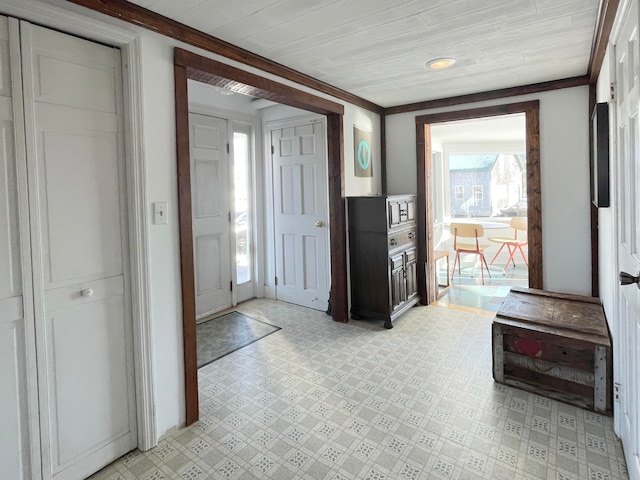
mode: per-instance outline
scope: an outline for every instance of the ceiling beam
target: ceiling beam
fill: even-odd
[[[613,25],[619,5],[619,0],[602,0],[600,7],[599,15],[592,43],[589,63],[588,74],[590,84],[595,84],[601,71],[602,65],[608,44]]]
[[[580,76],[566,79],[543,82],[534,84],[501,89],[446,98],[431,100],[386,108],[384,112],[385,115],[390,115],[452,106],[471,103],[498,99],[566,88],[588,85],[590,79],[586,76]]]
[[[216,54],[294,82],[360,107],[375,113],[381,114],[383,110],[381,106],[288,67],[241,48],[169,18],[124,0],[67,0],[70,2],[130,23]]]
[[[238,93],[273,101],[282,104],[322,114],[336,113],[340,115],[344,114],[344,105],[280,83],[215,60],[210,59],[186,50],[176,47],[174,51],[174,64],[187,67],[188,78]]]

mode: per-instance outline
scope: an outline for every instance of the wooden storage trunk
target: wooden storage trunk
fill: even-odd
[[[598,299],[513,287],[497,313],[492,327],[493,365],[493,378],[498,382],[543,395],[600,413],[612,414],[612,352],[610,338],[603,311]]]

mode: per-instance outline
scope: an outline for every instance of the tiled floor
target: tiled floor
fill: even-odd
[[[281,330],[200,369],[201,419],[196,425],[174,432],[148,453],[132,452],[92,477],[97,480],[162,479],[408,479],[480,479],[611,480],[628,478],[620,442],[613,436],[612,419],[493,382],[491,371],[491,317],[440,307],[415,307],[399,319],[392,330],[382,329],[381,322],[337,324],[323,313],[271,300],[258,300],[239,306],[238,310],[280,326]]]

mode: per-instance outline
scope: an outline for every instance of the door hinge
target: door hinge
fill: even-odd
[[[229,155],[230,151],[230,145],[228,142],[226,145],[227,152]]]
[[[275,286],[279,285],[278,284],[278,278],[276,275],[275,280]]]
[[[611,83],[610,86],[610,98],[612,102],[615,102],[616,98],[616,85],[615,83]]]
[[[275,153],[275,149],[274,145],[271,145],[271,154],[273,155]]]
[[[231,212],[229,211],[228,216],[228,220],[230,224],[231,222]]]
[[[232,293],[233,289],[233,283],[234,282],[230,281],[230,290]]]
[[[621,385],[618,383],[614,383],[614,401],[620,401],[621,389]]]

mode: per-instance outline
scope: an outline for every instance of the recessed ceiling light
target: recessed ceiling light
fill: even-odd
[[[230,96],[234,94],[234,92],[228,89],[223,88],[219,88],[218,91],[219,94],[225,96]]]
[[[438,70],[447,68],[453,65],[456,61],[455,59],[451,58],[437,58],[426,63],[429,68]]]

